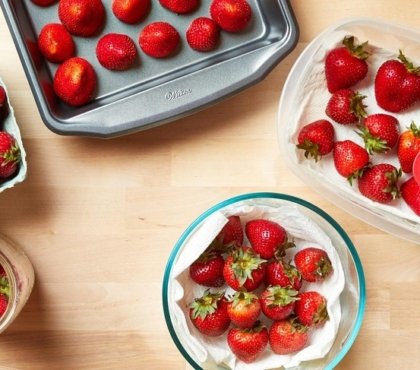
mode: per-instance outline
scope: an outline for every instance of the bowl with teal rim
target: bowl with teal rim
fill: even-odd
[[[326,334],[334,334],[330,341],[321,347],[310,360],[302,360],[298,355],[287,362],[287,369],[334,369],[351,348],[360,330],[364,316],[366,300],[366,286],[362,264],[354,245],[342,227],[329,215],[324,211],[306,200],[285,194],[266,192],[242,194],[228,199],[213,206],[197,217],[185,230],[176,243],[168,259],[163,278],[162,299],[165,320],[170,334],[176,346],[191,367],[198,370],[246,369],[240,361],[228,359],[218,347],[223,338],[211,339],[203,344],[188,317],[188,303],[197,291],[188,273],[188,266],[201,252],[223,225],[222,219],[232,215],[239,215],[241,220],[254,217],[268,218],[272,215],[291,225],[285,228],[297,244],[306,245],[313,242],[307,240],[309,234],[317,243],[321,240],[328,244],[338,263],[334,262],[335,273],[342,276],[342,285],[328,309],[336,328]],[[262,358],[256,361],[250,369],[284,369],[283,365],[279,366],[272,366],[272,355],[267,348]],[[334,283],[339,284],[340,277],[334,277]],[[193,251],[196,245],[198,252]],[[248,244],[246,238],[243,244]]]

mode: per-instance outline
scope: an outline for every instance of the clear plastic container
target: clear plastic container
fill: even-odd
[[[19,314],[30,296],[34,282],[34,271],[31,263],[22,250],[14,243],[4,236],[0,234],[0,262],[6,273],[9,282],[10,292],[7,309],[4,314],[0,318],[0,333],[6,330]]]
[[[385,60],[397,58],[399,49],[416,65],[420,65],[420,33],[388,22],[363,18],[356,18],[343,21],[328,28],[310,43],[298,58],[291,70],[282,91],[278,114],[278,141],[282,156],[290,170],[313,189],[344,210],[366,222],[384,231],[416,243],[420,244],[420,218],[400,199],[389,205],[376,203],[361,195],[356,185],[350,186],[344,178],[340,177],[334,168],[332,155],[326,156],[320,161],[306,160],[300,150],[296,149],[297,137],[300,128],[304,125],[319,119],[329,119],[325,113],[325,108],[330,95],[326,87],[324,69],[324,61],[327,52],[340,44],[345,35],[353,35],[361,42],[368,41],[371,53],[368,59],[369,71],[365,79],[352,88],[364,94],[368,114],[381,113],[388,113],[377,106],[374,94],[374,80],[377,69]],[[399,120],[401,133],[413,120],[420,124],[420,102],[413,107],[399,114],[392,114]],[[335,124],[337,140],[351,139],[363,146],[363,142],[354,131],[357,126],[347,127]],[[399,166],[394,147],[392,152],[386,155],[375,154],[370,157],[373,164],[384,162]],[[403,174],[402,183],[408,176]],[[324,78],[324,84],[319,83]]]

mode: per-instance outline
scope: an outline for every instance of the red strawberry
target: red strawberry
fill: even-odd
[[[397,143],[399,136],[399,131],[398,120],[394,117],[387,114],[374,114],[368,116],[364,121],[364,126],[361,126],[358,135],[362,137],[364,141],[366,150],[368,150],[369,154],[376,153],[383,153],[393,148]]]
[[[223,273],[226,283],[235,290],[244,289],[248,291],[253,291],[261,285],[264,279],[265,271],[265,260],[261,259],[250,247],[240,247],[231,252],[231,253],[226,259]]]
[[[204,52],[210,51],[214,50],[217,46],[219,42],[220,36],[220,29],[216,22],[212,19],[207,17],[200,17],[193,20],[189,26],[186,32],[186,38],[188,43],[191,48],[197,51]]]
[[[327,303],[326,298],[319,293],[315,291],[309,291],[305,292],[299,293],[298,298],[295,305],[295,312],[297,316],[301,323],[307,326],[320,326],[326,322],[329,318],[327,310]]]
[[[306,158],[314,158],[316,162],[324,155],[329,154],[333,149],[335,133],[333,125],[327,120],[321,119],[323,120],[318,120],[306,125],[299,131],[297,148],[304,150],[304,154]]]
[[[401,170],[398,171],[393,165],[382,163],[365,169],[358,181],[358,188],[362,195],[374,201],[381,203],[388,203],[390,202],[399,196],[399,192],[397,184],[398,181],[401,176]]]
[[[299,251],[295,254],[294,259],[296,267],[301,274],[303,279],[309,282],[314,282],[324,280],[328,276],[333,273],[333,268],[329,257],[326,251],[322,249],[313,247],[309,247]]]
[[[408,108],[416,102],[420,97],[420,68],[415,66],[410,62],[407,59],[401,51],[398,57],[399,60],[389,60],[383,63],[378,70],[375,79],[375,94],[376,100],[379,106],[384,109],[391,112],[399,112]]]
[[[258,298],[255,294],[247,292],[242,291],[238,292],[235,292],[230,301],[228,307],[228,314],[233,324],[239,327],[244,328],[249,328],[253,327],[258,318],[261,311],[260,303]]]
[[[411,177],[401,185],[400,189],[402,197],[406,203],[413,211],[416,215],[420,216],[420,186],[413,177]]]
[[[70,33],[77,36],[87,37],[92,36],[97,33],[104,23],[105,19],[105,9],[101,0],[60,0],[58,7],[58,15],[60,20]]]
[[[159,0],[160,4],[164,7],[174,12],[179,14],[183,14],[190,13],[196,10],[200,4],[200,0]]]
[[[230,320],[227,311],[228,302],[227,302],[222,293],[211,293],[208,289],[201,297],[195,299],[190,305],[189,316],[194,326],[203,334],[214,337],[222,335],[228,328],[230,324]]]
[[[31,0],[33,3],[39,6],[46,7],[51,5],[57,1],[58,0]]]
[[[290,288],[299,291],[302,284],[302,280],[300,272],[293,266],[286,262],[282,260],[273,260],[267,264],[265,278],[265,286],[273,285],[277,285],[286,288]]]
[[[109,33],[100,38],[96,47],[96,55],[101,65],[106,68],[112,70],[118,70],[120,71],[128,69],[132,66],[137,56],[137,52],[135,44],[131,38],[125,34]]]
[[[325,70],[328,90],[332,93],[342,89],[346,89],[354,85],[365,78],[368,70],[368,66],[366,60],[369,54],[366,50],[367,42],[357,46],[353,36],[344,37],[343,45],[332,50],[327,54],[325,62]]]
[[[191,264],[189,271],[190,276],[193,281],[200,285],[211,287],[219,287],[223,286],[225,282],[223,277],[224,259],[220,254],[213,250],[208,250],[201,255],[198,259]]]
[[[121,21],[128,24],[134,24],[139,22],[145,18],[149,12],[151,7],[151,0],[113,0],[112,5],[112,11],[115,16]]]
[[[4,120],[8,117],[9,113],[9,106],[6,92],[3,86],[0,86],[0,129]]]
[[[213,0],[210,6],[210,13],[211,17],[224,31],[231,32],[239,32],[247,28],[251,21],[253,12],[249,4],[246,0]]]
[[[5,295],[4,294],[0,294],[0,319],[3,316],[7,309],[8,305],[8,297]]]
[[[401,167],[402,171],[406,173],[411,173],[413,168],[413,164],[416,157],[420,151],[420,129],[413,121],[408,130],[405,131],[400,135],[397,147],[397,153],[398,157]]]
[[[6,272],[3,266],[1,264],[0,267],[0,278],[1,278],[6,276]]]
[[[215,238],[215,245],[217,249],[224,251],[228,250],[233,247],[238,247],[242,246],[244,237],[241,221],[239,216],[232,215],[228,217],[228,221],[223,228]]]
[[[38,47],[43,56],[49,61],[55,63],[60,63],[72,57],[75,52],[75,45],[72,36],[62,24],[54,23],[49,23],[42,28],[38,37]]]
[[[88,103],[93,97],[97,83],[96,73],[90,63],[85,59],[78,57],[73,57],[61,64],[56,71],[53,82],[53,88],[58,97],[71,106],[79,106]]]
[[[350,89],[343,89],[335,92],[330,98],[327,104],[326,111],[327,116],[336,122],[342,124],[347,124],[356,123],[362,118],[368,116],[365,110],[366,106],[363,104],[363,100],[367,97],[363,95]]]
[[[273,320],[281,320],[286,318],[290,316],[295,308],[296,297],[299,292],[293,289],[289,289],[278,286],[270,286],[261,293],[260,298],[261,309],[264,314],[269,318]]]
[[[258,322],[253,328],[233,328],[229,330],[227,337],[228,346],[238,359],[246,363],[252,363],[263,353],[267,345],[269,338],[267,328]]]
[[[17,142],[12,135],[5,131],[0,131],[0,179],[6,179],[15,174],[18,169],[19,164],[21,156],[20,155],[20,150]]]
[[[144,27],[139,36],[139,43],[142,50],[151,57],[158,58],[165,58],[175,52],[180,42],[180,37],[178,32],[171,24],[164,22],[154,22]]]
[[[269,341],[272,351],[277,354],[283,355],[293,353],[298,351],[305,347],[308,342],[308,328],[297,321],[296,318],[291,318],[273,322],[273,323],[269,331]]]
[[[337,170],[340,175],[347,178],[351,184],[353,179],[361,176],[365,167],[369,164],[369,155],[366,149],[357,144],[350,140],[345,140],[343,141],[338,141],[334,144],[333,155],[334,160],[334,164]]]

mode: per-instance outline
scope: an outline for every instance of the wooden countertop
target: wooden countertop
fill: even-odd
[[[260,83],[224,102],[173,123],[151,130],[112,140],[101,140],[59,136],[49,131],[42,122],[4,19],[0,15],[0,74],[8,87],[28,155],[29,174],[25,182],[1,194],[0,230],[21,245],[33,263],[36,273],[36,283],[29,301],[15,323],[0,338],[0,365],[21,370],[68,369],[115,369],[184,370],[187,364],[174,345],[167,330],[161,305],[161,282],[168,255],[184,228],[198,215],[215,203],[237,194],[254,191],[275,191],[300,196],[324,209],[342,225],[356,245],[365,269],[368,297],[364,324],[352,349],[337,368],[341,370],[416,369],[420,361],[420,302],[417,294],[420,289],[420,246],[387,234],[352,217],[322,197],[288,171],[278,151],[276,135],[276,116],[280,92],[291,66],[309,41],[332,22],[351,16],[371,16],[405,24],[410,27],[419,27],[420,5],[417,1],[372,0],[368,1],[293,0],[293,5],[301,32],[298,47]]]

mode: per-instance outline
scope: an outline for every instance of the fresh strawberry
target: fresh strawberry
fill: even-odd
[[[412,106],[420,97],[420,67],[415,67],[412,63],[408,61],[404,54],[400,51],[398,58],[400,60],[389,60],[383,63],[378,70],[376,75],[374,84],[376,101],[380,107],[390,112],[400,112]]]
[[[274,321],[269,331],[269,341],[272,351],[277,354],[283,355],[293,353],[301,350],[307,345],[309,337],[308,336],[308,328],[297,321],[295,317],[278,321]]]
[[[269,337],[267,328],[258,321],[255,326],[251,328],[233,328],[229,330],[227,337],[227,342],[231,350],[238,359],[246,363],[252,363],[263,353],[268,343]]]
[[[164,7],[175,13],[182,14],[190,13],[196,10],[200,4],[200,0],[159,0],[160,4]]]
[[[213,0],[210,6],[210,14],[212,19],[219,25],[222,30],[229,32],[239,32],[247,28],[251,21],[253,13],[250,4],[245,0]]]
[[[397,170],[393,165],[389,164],[381,163],[365,169],[358,181],[358,188],[362,195],[376,202],[383,203],[389,203],[399,196],[399,190],[397,184],[398,181],[401,176],[401,170]]]
[[[223,276],[224,260],[222,256],[216,251],[211,249],[206,251],[195,261],[191,265],[189,269],[189,273],[192,280],[198,284],[209,287],[219,287],[223,286],[225,282]]]
[[[260,296],[260,300],[261,308],[262,312],[269,318],[273,320],[281,320],[286,318],[290,316],[294,310],[296,299],[297,294],[298,296],[298,291],[288,288],[284,288],[276,285],[274,286],[270,286],[263,291]]]
[[[402,171],[406,173],[411,173],[413,168],[413,164],[416,157],[420,151],[420,129],[413,121],[409,128],[400,135],[397,146],[397,153],[398,157],[401,167]]]
[[[266,265],[264,260],[258,255],[249,247],[241,247],[232,251],[230,255],[226,258],[223,273],[226,283],[235,290],[239,291],[240,289],[244,289],[248,291],[252,291],[258,288],[262,283],[264,279]]]
[[[420,185],[416,181],[414,177],[411,177],[402,184],[400,188],[401,195],[405,202],[413,211],[416,215],[420,216]]]
[[[315,291],[306,291],[298,294],[298,299],[295,305],[295,312],[297,316],[301,323],[309,327],[314,325],[314,327],[323,325],[329,318],[327,310],[327,302],[325,297],[319,293]]]
[[[255,220],[248,221],[245,226],[245,233],[255,252],[263,258],[268,259],[272,258],[276,254],[282,255],[282,254],[287,248],[294,247],[293,243],[288,241],[286,230],[282,226],[275,222],[264,219],[253,219]]]
[[[195,299],[190,305],[189,316],[194,326],[203,334],[214,337],[222,335],[228,328],[230,324],[230,320],[227,311],[228,302],[227,301],[222,293],[212,293],[208,290],[206,290],[202,297]]]
[[[1,278],[6,276],[6,272],[3,266],[1,264],[0,267],[0,278]]]
[[[60,63],[72,57],[75,52],[75,45],[72,37],[68,30],[61,24],[57,23],[49,23],[42,28],[38,37],[38,47],[43,56],[49,61],[55,63]]]
[[[7,309],[8,305],[8,297],[5,295],[4,294],[0,294],[0,319],[3,316]]]
[[[325,60],[325,71],[328,91],[334,93],[339,90],[346,89],[354,85],[365,78],[368,71],[368,66],[366,60],[370,54],[366,50],[367,46],[367,42],[357,45],[353,36],[346,36],[342,42],[342,46],[335,48],[328,53]]]
[[[347,178],[351,185],[353,179],[360,177],[363,172],[364,168],[368,165],[369,161],[369,155],[366,149],[365,149],[351,140],[344,140],[335,142],[333,152],[334,163],[335,167],[340,175]]]
[[[137,56],[137,50],[135,44],[131,38],[125,34],[109,33],[100,38],[96,47],[96,55],[101,65],[110,70],[117,70],[121,71],[129,69],[133,64]]]
[[[336,122],[342,124],[350,124],[359,122],[360,119],[367,116],[365,109],[367,107],[363,104],[363,100],[367,97],[350,89],[343,89],[335,92],[333,94],[330,98],[327,104],[326,111],[327,116]]]
[[[399,137],[399,127],[398,120],[393,116],[386,114],[371,114],[364,121],[364,126],[360,126],[360,131],[357,132],[359,136],[363,138],[365,144],[365,148],[368,150],[369,154],[386,152],[395,146]]]
[[[219,42],[220,36],[220,29],[216,22],[212,19],[207,17],[200,17],[193,20],[189,26],[186,32],[186,38],[188,43],[191,48],[197,51],[204,52],[210,51],[214,50],[217,46]]]
[[[303,279],[309,282],[314,282],[323,280],[331,274],[333,273],[333,267],[331,263],[330,259],[326,251],[322,249],[313,247],[308,247],[301,250],[295,254],[294,259],[296,267],[301,274]]]
[[[166,22],[155,22],[147,25],[141,32],[139,38],[139,43],[142,50],[151,57],[158,58],[164,58],[174,53],[180,43],[180,36],[177,30],[170,24]]]
[[[103,25],[105,20],[105,9],[101,0],[60,0],[58,7],[58,15],[60,20],[70,33],[77,36],[87,37],[95,35]]]
[[[5,131],[0,131],[0,180],[8,178],[15,174],[18,170],[19,164],[21,157],[20,153],[20,149],[16,140],[11,134]]]
[[[112,11],[115,16],[121,21],[128,24],[134,24],[139,22],[145,18],[149,12],[151,7],[151,0],[113,0],[112,5]]]
[[[335,133],[333,125],[327,120],[323,119],[312,122],[306,125],[299,131],[297,148],[305,151],[304,154],[306,158],[314,158],[316,162],[323,156],[328,154],[332,151],[334,143]]]
[[[7,97],[7,94],[3,86],[0,86],[0,129],[5,119],[8,117],[9,113],[9,105]]]
[[[233,324],[239,327],[244,328],[249,328],[253,327],[258,318],[261,311],[260,303],[258,298],[255,294],[248,292],[241,291],[235,293],[231,298],[228,307],[228,314]]]
[[[96,74],[91,64],[86,59],[79,57],[73,57],[66,61],[57,68],[53,81],[53,87],[55,92],[60,99],[72,106],[79,106],[87,103],[93,98],[97,83],[97,79]]]
[[[301,287],[302,283],[302,278],[300,273],[295,267],[281,259],[279,260],[275,259],[268,263],[266,268],[265,281],[265,286],[276,285],[286,288],[290,288],[299,291]]]
[[[244,234],[240,218],[241,217],[234,215],[228,217],[228,221],[227,222],[217,236],[216,236],[214,244],[217,249],[223,251],[227,251],[233,248],[242,246],[244,238]]]
[[[51,5],[57,1],[58,0],[31,0],[33,3],[39,6],[46,7]]]

